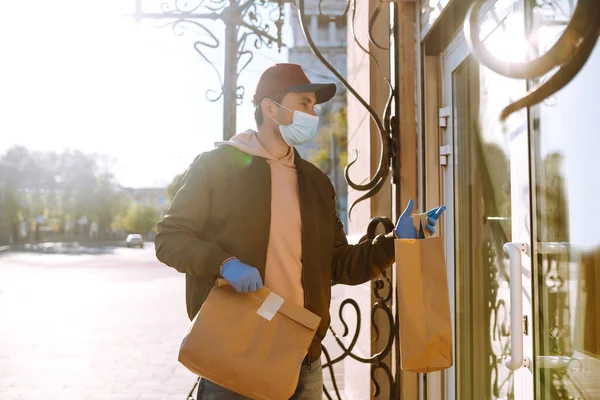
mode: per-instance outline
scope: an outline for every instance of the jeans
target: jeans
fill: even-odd
[[[317,360],[312,363],[309,370],[306,364],[302,365],[299,378],[298,385],[294,394],[289,400],[321,400],[323,395],[323,374],[321,361]],[[199,385],[197,400],[252,400],[222,387],[203,378],[201,378]]]

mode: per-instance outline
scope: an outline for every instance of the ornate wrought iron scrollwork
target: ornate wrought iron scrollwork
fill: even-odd
[[[349,186],[358,191],[367,192],[352,203],[349,211],[350,216],[353,209],[358,203],[375,195],[383,186],[389,173],[392,157],[392,135],[390,122],[392,99],[394,92],[389,80],[385,78],[390,90],[388,100],[381,118],[369,104],[330,63],[316,45],[314,41],[306,20],[305,0],[298,0],[297,6],[299,14],[300,26],[310,48],[316,56],[322,63],[360,103],[368,112],[375,124],[381,140],[381,156],[376,173],[367,183],[361,184],[356,183],[350,178],[349,171],[358,159],[358,150],[354,159],[345,169],[345,177]],[[346,9],[342,17],[346,17],[348,12],[352,9],[351,24],[351,30],[354,40],[360,49],[370,56],[375,62],[378,67],[379,65],[374,55],[359,42],[354,27],[354,23],[356,16],[356,0],[348,0]],[[381,49],[388,50],[385,46],[378,44],[370,33],[381,12],[381,8],[389,2],[380,0],[376,10],[369,22],[369,40],[375,46]],[[322,12],[322,7],[323,0],[320,0],[318,7],[321,16],[330,17]]]
[[[348,325],[343,315],[343,311],[349,306],[353,308],[356,318],[356,325],[350,344],[346,347],[340,337],[331,326],[328,329],[343,353],[332,360],[327,349],[323,345],[323,354],[326,359],[326,364],[322,367],[328,370],[331,377],[334,391],[338,400],[342,400],[335,377],[333,366],[349,357],[359,362],[371,365],[371,378],[374,388],[374,396],[378,397],[381,392],[381,384],[376,377],[376,370],[383,371],[388,381],[389,390],[392,394],[396,387],[397,383],[391,368],[384,361],[394,348],[394,344],[398,330],[392,305],[395,293],[395,287],[392,276],[388,276],[387,271],[382,271],[381,275],[373,283],[373,295],[375,299],[370,315],[370,321],[375,333],[375,340],[379,339],[380,332],[387,332],[386,344],[381,351],[368,358],[358,356],[353,351],[358,341],[362,320],[359,304],[353,299],[349,298],[344,300],[339,307],[338,316],[344,328],[344,332],[341,337],[347,337],[349,333]],[[395,228],[391,220],[385,217],[376,217],[371,220],[368,226],[367,233],[360,241],[375,239],[377,227],[382,225],[386,233],[390,232]],[[375,315],[383,313],[386,326],[385,330],[380,329]],[[323,390],[327,398],[331,400],[332,396],[324,385]]]
[[[467,12],[464,26],[465,36],[474,56],[480,63],[501,75],[518,79],[534,79],[543,76],[558,67],[558,71],[547,80],[518,100],[506,107],[500,114],[500,119],[505,120],[511,114],[518,110],[535,105],[562,89],[576,76],[583,67],[590,56],[600,34],[600,2],[596,0],[578,0],[575,10],[562,35],[548,51],[538,58],[522,63],[513,63],[495,58],[485,47],[479,36],[479,13],[485,2],[484,0],[475,0]]]
[[[227,25],[234,25],[238,33],[237,44],[237,60],[230,60],[239,66],[235,71],[235,81],[251,62],[254,56],[249,46],[252,45],[256,51],[264,47],[271,49],[275,43],[280,50],[283,46],[282,35],[282,28],[285,16],[284,11],[285,0],[198,0],[192,1],[170,0],[161,4],[159,13],[145,13],[141,11],[141,1],[136,3],[138,8],[134,15],[137,19],[148,18],[167,22],[158,25],[159,29],[170,26],[174,34],[181,36],[185,33],[185,26],[197,28],[205,38],[196,40],[193,45],[195,50],[211,67],[217,75],[219,84],[218,89],[208,89],[205,94],[207,99],[212,102],[220,101],[226,89],[224,85],[225,81],[218,67],[204,52],[208,49],[215,49],[220,47],[221,43],[219,39],[203,21],[215,21],[220,20]],[[234,95],[238,104],[242,103],[245,91],[242,86],[237,85],[231,89],[235,91]],[[255,40],[248,40],[251,36]]]

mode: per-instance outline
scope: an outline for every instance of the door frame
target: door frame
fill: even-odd
[[[457,152],[456,144],[454,138],[456,117],[456,110],[453,97],[453,72],[468,60],[471,53],[461,30],[439,56],[440,70],[441,110],[446,110],[447,119],[441,145],[449,146],[450,152],[446,155],[447,163],[445,170],[441,173],[443,202],[448,206],[446,219],[450,222],[444,225],[443,229],[445,240],[448,277],[451,300],[451,309],[454,343],[454,353],[455,365],[446,372],[446,399],[457,399],[460,383],[456,366],[457,355],[459,351],[457,337],[460,333],[460,327],[457,323],[457,310],[459,295],[457,286],[461,280],[457,275],[455,247],[457,243],[455,229],[455,167]],[[525,357],[533,360],[533,337],[532,333],[533,315],[532,311],[533,290],[531,278],[532,265],[531,254],[531,219],[530,214],[532,197],[528,197],[528,205],[521,211],[522,205],[517,206],[514,196],[519,194],[513,190],[517,182],[513,177],[514,155],[510,157],[511,169],[510,179],[511,185],[511,219],[515,220],[515,208],[520,207],[517,211],[520,221],[522,212],[529,214],[526,228],[530,232],[525,236],[522,232],[515,235],[515,227],[511,234],[512,240],[523,242],[528,246],[529,250],[528,254],[523,254],[520,262],[524,272],[529,270],[529,279],[523,279],[526,275],[521,275],[517,281],[525,283],[523,295],[523,315],[527,316],[529,335],[522,336]],[[530,365],[529,369],[522,367],[514,372],[514,394],[516,399],[526,399],[534,393],[534,378]],[[525,140],[521,140],[516,144],[509,138],[511,153],[514,145],[524,147],[518,151],[529,155],[529,130],[527,117],[525,123],[526,127]],[[532,182],[528,167],[523,178],[527,180],[530,191]],[[525,298],[529,290],[529,301]],[[530,164],[528,158],[526,164]]]
[[[455,146],[453,135],[453,129],[455,117],[452,99],[452,72],[462,64],[468,57],[470,52],[462,34],[460,32],[442,53],[440,59],[441,82],[440,87],[442,108],[449,111],[446,116],[440,118],[446,118],[446,126],[443,133],[443,145],[448,146],[450,150],[447,155],[445,170],[442,175],[443,201],[447,205],[446,218],[448,222],[444,226],[444,232],[447,266],[447,275],[449,286],[452,325],[454,342],[453,350],[455,363],[447,372],[446,399],[456,399],[458,386],[456,366],[457,354],[456,296],[457,292],[456,285],[455,248],[456,241],[454,229],[455,225],[454,188],[455,182],[454,178]]]

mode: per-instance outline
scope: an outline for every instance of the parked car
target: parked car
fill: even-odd
[[[143,248],[144,246],[144,242],[143,238],[141,234],[129,234],[126,239],[127,248],[128,247],[136,247]]]

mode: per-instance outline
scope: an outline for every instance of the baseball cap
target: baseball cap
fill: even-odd
[[[301,93],[314,92],[316,96],[316,103],[319,104],[329,101],[335,94],[337,86],[333,83],[312,83],[305,74],[300,65],[288,63],[279,63],[267,69],[261,76],[257,85],[253,99],[253,103],[257,105],[264,99],[282,92],[292,92]]]

